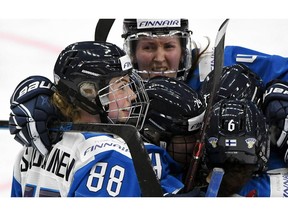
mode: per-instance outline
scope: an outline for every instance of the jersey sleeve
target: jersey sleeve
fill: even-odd
[[[288,58],[277,55],[272,55],[261,52],[243,47],[237,46],[226,46],[224,53],[224,66],[229,66],[238,63],[246,64],[250,69],[254,72],[260,76],[265,84],[274,79],[279,79],[288,80]]]
[[[287,182],[288,176],[288,170],[285,164],[273,150],[271,152],[268,164],[268,170],[251,178],[242,188],[238,195],[248,197],[252,194],[257,197],[288,197],[288,186]]]
[[[225,46],[224,53],[224,66],[230,66],[239,63],[243,64],[247,66],[254,72],[260,76],[265,84],[275,79],[288,80],[288,58],[278,55],[273,55],[261,52],[247,48],[239,46]],[[193,73],[192,77],[187,81],[189,86],[196,90],[199,90],[203,81],[208,74],[213,70],[214,60],[213,54],[207,53],[202,57],[200,58],[197,66]]]
[[[182,181],[182,174],[183,176],[182,170],[178,163],[173,160],[166,150],[158,146],[151,144],[145,143],[145,147],[148,153],[152,163],[152,165],[160,182],[162,189],[164,194],[175,194],[181,190],[184,186],[183,182]]]

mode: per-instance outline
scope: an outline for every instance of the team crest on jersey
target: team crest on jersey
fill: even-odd
[[[247,146],[249,149],[253,148],[253,147],[257,141],[255,138],[247,138],[245,141],[247,145]]]
[[[213,146],[211,147],[216,148],[217,147],[218,139],[219,138],[214,137],[210,137],[208,140],[208,142]]]

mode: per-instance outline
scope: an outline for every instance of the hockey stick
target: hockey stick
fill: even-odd
[[[205,114],[201,130],[200,140],[196,142],[193,152],[193,156],[190,163],[185,181],[185,186],[184,191],[187,192],[193,189],[195,178],[201,158],[203,154],[204,150],[205,137],[205,133],[208,123],[210,119],[210,115],[215,97],[219,88],[220,79],[222,72],[224,56],[224,50],[225,36],[228,23],[229,19],[226,19],[221,25],[216,36],[214,51],[214,74],[212,78],[212,83],[210,95],[207,105]]]
[[[9,125],[9,122],[5,120],[0,120],[0,129],[8,129]]]
[[[217,197],[218,191],[220,187],[223,175],[224,175],[224,170],[221,168],[217,168],[216,166],[213,170],[209,185],[208,186],[205,196],[208,197]]]
[[[97,41],[105,42],[106,41],[109,34],[111,28],[115,20],[116,19],[99,19],[97,24],[95,30],[94,40]]]

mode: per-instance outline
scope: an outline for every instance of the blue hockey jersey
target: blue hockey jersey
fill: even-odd
[[[121,139],[106,135],[93,133],[79,133],[65,132],[61,141],[57,143],[46,157],[43,157],[38,151],[31,147],[24,147],[18,156],[14,166],[11,197],[78,197],[141,197],[141,192],[131,156],[127,144]],[[176,193],[183,187],[181,170],[177,163],[173,160],[165,150],[155,145],[145,143],[146,149],[151,159],[153,166],[161,184],[162,189],[164,193]]]
[[[260,76],[265,84],[274,79],[288,80],[288,58],[277,55],[273,55],[267,54],[250,49],[244,47],[238,46],[226,46],[224,50],[224,66],[230,66],[237,63],[241,63],[247,66],[254,72]],[[210,52],[203,56],[205,57],[199,59],[199,65],[193,72],[193,74],[190,80],[188,80],[188,84],[194,89],[199,91],[201,84],[207,75],[213,70],[214,66],[214,59],[213,52]]]
[[[268,164],[268,171],[254,177],[247,183],[244,186],[241,191],[234,196],[251,197],[249,196],[256,197],[288,197],[288,169],[282,158],[279,157],[275,152],[271,152]]]

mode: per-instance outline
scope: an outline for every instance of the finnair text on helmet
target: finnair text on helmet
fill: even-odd
[[[151,20],[137,19],[137,28],[140,29],[151,28],[168,27],[181,27],[181,23],[180,19],[169,19]]]
[[[132,68],[132,64],[128,55],[126,55],[119,58],[119,59],[121,63],[122,70],[124,71]]]

